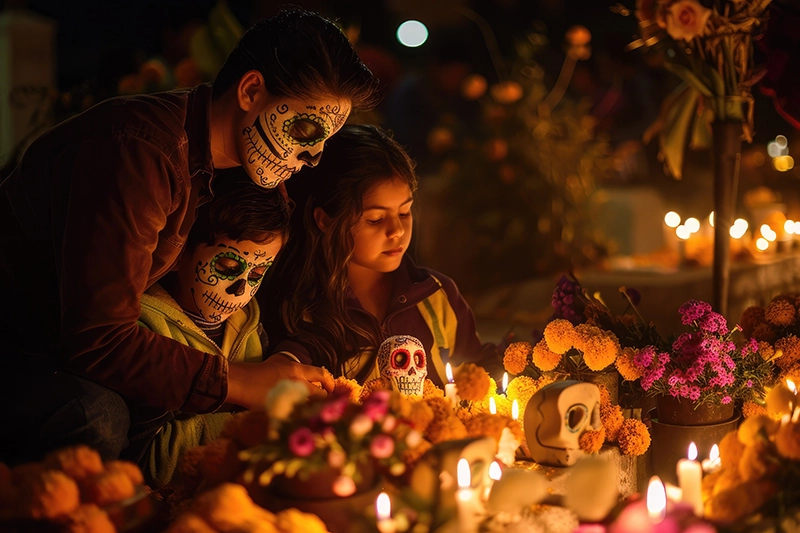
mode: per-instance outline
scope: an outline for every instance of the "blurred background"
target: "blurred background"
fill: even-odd
[[[352,121],[377,123],[391,130],[417,162],[421,183],[412,253],[419,263],[452,276],[493,338],[517,326],[533,327],[553,310],[548,307],[555,280],[568,271],[580,276],[584,286],[613,293],[620,284],[643,286],[643,308],[655,316],[665,308],[676,309],[690,292],[701,299],[710,281],[713,158],[710,149],[686,150],[681,180],[670,175],[659,155],[657,120],[664,101],[681,81],[664,67],[664,50],[627,47],[639,33],[634,1],[522,0],[299,0],[292,3],[337,20],[365,62],[381,80],[382,101],[375,110],[350,117]],[[210,81],[243,29],[279,11],[286,3],[260,0],[196,0],[100,1],[6,0],[0,3],[0,156],[8,166],[41,130],[111,96],[175,89]],[[784,100],[782,109],[759,87],[754,88],[754,141],[743,145],[736,212],[750,228],[731,247],[744,280],[763,273],[766,265],[794,255],[794,221],[800,219],[799,175],[791,156],[800,152],[797,119],[787,115],[795,104]],[[763,285],[732,286],[734,309],[766,300],[777,290],[796,289],[795,264],[778,263]],[[677,238],[666,213],[675,212],[681,224],[695,218],[699,227],[686,239]],[[767,251],[754,246],[764,222],[777,232]],[[795,2],[772,2],[789,21],[800,13]],[[787,33],[774,42],[785,51],[798,50],[797,37]],[[780,82],[800,93],[791,60]],[[772,50],[755,46],[756,62],[769,60]],[[684,299],[665,307],[668,298]]]

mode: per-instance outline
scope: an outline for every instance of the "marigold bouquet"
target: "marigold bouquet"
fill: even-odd
[[[746,309],[743,313],[740,322],[744,334],[752,337],[763,344],[767,343],[772,346],[775,351],[775,361],[780,378],[790,378],[800,383],[800,323],[798,319],[800,302],[800,295],[783,293],[774,297],[766,307],[752,306]]]
[[[695,406],[706,403],[715,404],[729,404],[735,400],[762,400],[767,386],[772,382],[773,359],[754,338],[734,342],[735,334],[740,330],[739,325],[730,330],[724,317],[713,311],[709,303],[697,300],[689,300],[679,310],[684,325],[691,327],[692,331],[683,333],[676,338],[669,349],[662,350],[655,346],[649,346],[623,354],[622,375],[627,380],[638,380],[641,387],[649,396],[668,395],[691,400]]]

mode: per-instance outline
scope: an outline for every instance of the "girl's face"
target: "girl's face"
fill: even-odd
[[[372,187],[363,197],[363,209],[360,219],[352,230],[354,242],[354,251],[351,259],[351,263],[376,272],[387,273],[396,270],[400,265],[403,256],[409,245],[412,234],[412,214],[411,210],[413,199],[409,186],[401,179],[393,178],[384,181]]]

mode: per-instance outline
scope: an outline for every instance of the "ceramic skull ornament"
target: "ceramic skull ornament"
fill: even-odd
[[[424,381],[428,373],[425,349],[420,341],[415,337],[406,335],[397,335],[385,339],[379,348],[377,357],[381,376],[391,381],[394,389],[405,395],[415,395],[422,396],[424,388]]]
[[[526,439],[533,460],[540,464],[555,466],[570,466],[576,463],[584,454],[579,445],[579,439],[582,433],[588,430],[599,430],[602,426],[600,418],[600,394],[597,386],[587,382],[567,380],[553,383],[537,391],[529,401],[525,411],[524,420]]]

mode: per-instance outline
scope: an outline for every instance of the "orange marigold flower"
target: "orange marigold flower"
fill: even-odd
[[[449,401],[444,398],[432,398],[424,401],[429,405],[434,415],[434,421],[443,419],[454,415],[453,410]]]
[[[752,337],[755,329],[758,325],[763,323],[766,321],[765,316],[765,308],[758,306],[752,306],[745,309],[742,314],[740,320],[740,325],[742,328],[742,333],[747,337]]]
[[[741,479],[747,481],[761,479],[769,474],[774,473],[775,469],[767,453],[764,445],[759,443],[754,445],[746,446],[739,460],[738,466]]]
[[[412,428],[420,432],[424,432],[427,427],[434,419],[434,411],[428,403],[423,401],[412,402],[409,418],[408,416],[408,421]]]
[[[720,462],[723,469],[737,469],[739,459],[744,451],[745,445],[738,439],[738,430],[733,430],[725,435],[721,440],[719,444]]]
[[[518,402],[520,417],[525,411],[525,409],[530,399],[536,392],[540,388],[537,380],[527,376],[517,376],[509,382],[507,396],[512,402],[515,398]]]
[[[601,406],[610,406],[612,402],[611,403],[611,398],[610,393],[607,387],[601,383],[597,385],[600,395],[600,402]]]
[[[600,451],[605,441],[605,429],[601,427],[601,429],[597,431],[589,430],[583,432],[579,438],[579,445],[580,449],[589,454],[596,453]]]
[[[463,439],[467,437],[467,431],[463,422],[457,416],[453,415],[442,420],[434,420],[426,429],[425,436],[431,443],[436,444],[447,441]]]
[[[764,406],[752,401],[748,400],[743,402],[742,411],[744,418],[753,418],[761,415],[765,415],[769,416],[769,413],[765,406]]]
[[[758,352],[762,359],[766,361],[770,360],[776,355],[773,347],[769,342],[762,341],[757,344],[759,344]]]
[[[536,367],[543,371],[550,371],[557,367],[561,360],[562,356],[561,354],[551,351],[545,339],[543,337],[536,345],[533,349],[533,362]]]
[[[486,412],[477,414],[465,423],[468,436],[474,438],[487,437],[491,437],[498,443],[503,430],[511,420],[501,415],[493,415]]]
[[[358,403],[362,392],[362,387],[356,380],[347,378],[343,376],[338,376],[334,382],[334,394],[338,394],[347,395],[351,401]]]
[[[644,454],[650,446],[651,438],[648,429],[642,421],[635,419],[625,419],[620,428],[618,435],[618,442],[621,453],[625,455],[636,456]]]
[[[419,445],[413,448],[408,448],[403,451],[401,457],[402,460],[410,471],[413,467],[426,452],[432,448],[432,444],[428,440],[422,439]]]
[[[505,349],[503,363],[506,371],[515,375],[522,373],[528,364],[531,356],[533,352],[533,348],[531,344],[527,342],[513,342]]]
[[[478,401],[484,398],[488,392],[491,384],[489,375],[483,368],[473,363],[466,363],[459,366],[454,376],[454,381],[456,385],[459,397],[464,400],[473,401]]]
[[[710,520],[731,524],[756,511],[777,492],[777,486],[773,483],[766,481],[751,481],[737,484],[725,490],[715,492],[711,499],[706,502],[704,511],[704,517]]]
[[[594,371],[598,371],[603,369],[614,363],[620,351],[620,347],[617,337],[612,333],[593,326],[581,324],[575,328],[578,335],[579,340],[575,343],[575,347],[583,352],[583,357],[584,361],[589,368]]]
[[[386,379],[382,377],[378,377],[366,382],[363,386],[361,392],[359,399],[359,402],[363,402],[373,391],[378,390],[391,390],[391,383]]]
[[[791,422],[781,424],[775,435],[775,445],[779,453],[784,457],[795,461],[800,460],[800,422]]]
[[[786,379],[789,379],[797,385],[800,384],[800,362],[797,362],[781,372],[779,377],[780,381],[785,382]]]
[[[615,365],[619,373],[625,381],[634,381],[643,375],[643,369],[640,368],[633,363],[634,358],[638,351],[633,348],[625,347],[615,361]]]
[[[544,339],[549,349],[555,353],[563,354],[573,347],[575,339],[575,328],[572,323],[564,319],[555,319],[547,324],[544,330]]]
[[[789,335],[775,341],[774,346],[776,351],[781,350],[783,354],[774,361],[782,370],[786,370],[790,368],[800,361],[800,339],[794,335]]]
[[[751,336],[755,339],[760,342],[765,342],[770,343],[774,342],[777,337],[777,334],[773,328],[766,322],[758,323],[754,328]]]
[[[605,429],[607,441],[612,442],[618,441],[620,430],[625,420],[622,412],[622,408],[618,405],[610,405],[606,406],[601,406],[600,413],[601,417],[601,421]]]
[[[767,307],[765,311],[765,320],[771,325],[779,327],[786,327],[794,324],[797,316],[797,311],[795,307],[791,302],[782,299],[771,302]]]
[[[556,381],[556,377],[552,375],[542,375],[536,380],[537,388],[540,389]]]
[[[462,408],[456,409],[455,415],[466,425],[468,421],[481,412],[476,409]]]
[[[444,391],[429,379],[424,380],[423,399],[438,398],[444,398]]]

